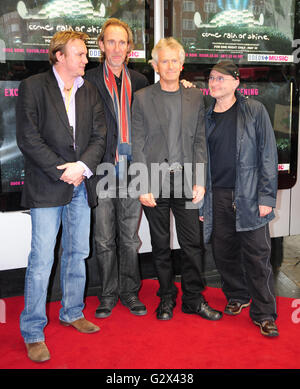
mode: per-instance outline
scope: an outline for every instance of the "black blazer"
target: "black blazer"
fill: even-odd
[[[101,63],[100,65],[86,72],[85,78],[97,87],[103,102],[104,106],[105,115],[107,130],[107,134],[106,151],[101,162],[106,162],[114,164],[116,151],[118,142],[118,131],[116,117],[112,100],[110,96],[104,83],[103,70],[103,64]],[[134,92],[145,87],[149,85],[147,78],[143,75],[131,69],[129,69],[130,76],[132,88],[132,102]]]
[[[75,96],[76,112],[76,120],[75,149],[72,129],[69,124],[63,98],[52,69],[44,73],[32,76],[21,82],[16,107],[16,127],[17,143],[25,158],[25,181],[22,196],[21,205],[26,208],[61,206],[70,202],[73,194],[73,186],[61,181],[60,178],[63,172],[55,167],[68,162],[74,162],[80,160],[86,164],[93,173],[104,154],[106,139],[106,130],[103,106],[95,87],[86,81],[77,91]],[[88,194],[89,206],[95,206],[96,196],[90,189],[89,180],[85,179]]]
[[[160,96],[161,92],[160,82],[157,83],[137,92],[132,109],[132,140],[133,162],[143,163],[148,168],[148,181],[151,185],[151,163],[159,164],[168,163],[169,154],[168,139],[168,125],[165,114],[164,107],[160,104],[161,100]],[[181,94],[181,121],[183,161],[185,165],[186,182],[189,186],[186,188],[186,193],[192,194],[192,185],[196,183],[200,185],[204,186],[205,182],[205,168],[207,160],[207,156],[205,134],[205,110],[202,92],[196,88],[185,88],[180,84]],[[150,186],[149,192],[155,193],[158,191]],[[196,164],[200,168],[196,170]]]

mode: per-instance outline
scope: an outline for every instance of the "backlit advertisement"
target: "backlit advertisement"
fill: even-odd
[[[185,12],[187,7],[183,7],[182,39],[186,50],[186,62],[213,63],[223,59],[229,59],[239,63],[255,63],[284,64],[293,62],[293,52],[292,43],[294,34],[295,0],[203,0],[194,2],[193,13]]]
[[[51,38],[56,32],[71,30],[87,33],[90,38],[87,43],[89,58],[97,60],[100,54],[96,39],[100,32],[102,24],[110,17],[116,17],[128,23],[133,31],[135,47],[132,56],[132,60],[145,60],[145,0],[132,1],[128,0],[107,2],[96,0],[12,0],[0,2],[0,47],[1,53],[0,58],[2,62],[6,60],[48,60],[48,48]]]
[[[271,81],[265,82],[258,80],[249,81],[248,79],[251,72],[255,68],[241,68],[240,71],[242,77],[243,77],[237,90],[247,98],[253,98],[261,102],[267,110],[274,130],[276,140],[278,155],[278,171],[284,173],[290,173],[291,167],[291,147],[292,125],[292,97],[295,93],[295,80],[291,79],[288,81]],[[206,82],[198,82],[197,85],[199,87],[203,94],[207,108],[212,103],[212,100],[210,96],[210,91]]]
[[[19,81],[0,81],[0,179],[1,192],[11,192],[20,191],[20,189],[24,183],[24,162],[23,157],[16,143],[16,135],[15,106],[18,93]]]

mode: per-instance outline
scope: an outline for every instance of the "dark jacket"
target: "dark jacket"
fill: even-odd
[[[148,168],[148,181],[154,186],[149,188],[149,192],[156,193],[160,190],[151,181],[151,172],[152,164],[161,164],[169,162],[168,127],[164,108],[161,104],[161,91],[160,82],[156,83],[136,93],[133,107],[132,120],[132,134],[133,162],[143,163]],[[205,166],[207,157],[206,153],[205,130],[204,116],[205,114],[203,96],[200,90],[195,88],[185,88],[180,85],[181,93],[181,128],[182,134],[181,138],[182,144],[183,162],[186,166],[191,166],[191,171],[184,169],[185,179],[185,193],[189,198],[192,194],[192,185],[196,183],[195,178],[197,165]],[[205,185],[204,169],[197,172],[197,184]],[[192,173],[192,181],[190,178],[188,173]]]
[[[118,141],[118,133],[117,122],[113,104],[112,100],[108,92],[104,83],[103,72],[103,64],[101,63],[100,65],[86,72],[85,78],[97,87],[104,105],[105,117],[106,121],[107,133],[106,150],[101,162],[105,162],[114,164],[115,160],[116,152]],[[130,76],[131,80],[132,90],[132,100],[134,92],[145,87],[149,84],[147,78],[143,75],[131,69],[129,69]]]
[[[269,206],[275,208],[276,204],[278,169],[278,162],[276,142],[274,133],[269,116],[264,106],[259,102],[255,100],[246,98],[238,92],[236,92],[237,102],[237,124],[236,175],[235,194],[236,216],[236,231],[244,231],[257,229],[271,221],[274,217],[274,210],[262,219],[259,215],[259,205]],[[212,195],[209,148],[207,145],[208,154],[207,184],[204,205],[203,211],[204,221],[204,239],[206,243],[209,241],[212,231],[213,222],[212,209]],[[206,138],[208,139],[213,130],[215,125],[212,115],[214,104],[208,110],[206,114]]]
[[[56,167],[67,162],[83,161],[94,174],[104,153],[105,147],[106,129],[102,103],[95,87],[86,81],[77,91],[75,96],[76,108],[76,124],[75,141],[73,137],[73,133],[70,127],[63,99],[56,79],[52,70],[33,76],[21,82],[19,89],[19,95],[16,107],[16,131],[17,143],[24,156],[25,162],[25,183],[23,188],[21,205],[26,208],[61,206],[71,202],[73,194],[73,186],[61,181],[60,178],[63,172]],[[87,188],[89,205],[94,207],[96,198],[89,185],[90,180],[85,179],[85,184]],[[74,151],[74,142],[77,147]]]

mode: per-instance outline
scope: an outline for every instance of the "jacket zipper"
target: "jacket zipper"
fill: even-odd
[[[234,196],[234,190],[232,190],[232,207],[234,212],[236,212],[236,206]]]

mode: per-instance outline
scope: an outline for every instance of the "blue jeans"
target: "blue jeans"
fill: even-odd
[[[83,301],[86,278],[85,260],[89,254],[90,214],[90,209],[87,202],[87,196],[84,182],[79,186],[74,188],[72,201],[64,206],[31,209],[32,233],[31,251],[28,260],[28,265],[25,278],[25,307],[20,318],[21,333],[26,344],[44,340],[44,328],[47,324],[46,309],[46,302],[48,285],[54,258],[54,250],[59,229],[62,222],[62,242],[61,269],[60,277],[62,292],[62,307],[59,314],[59,319],[66,322],[71,322],[83,317],[82,311],[84,307]]]

